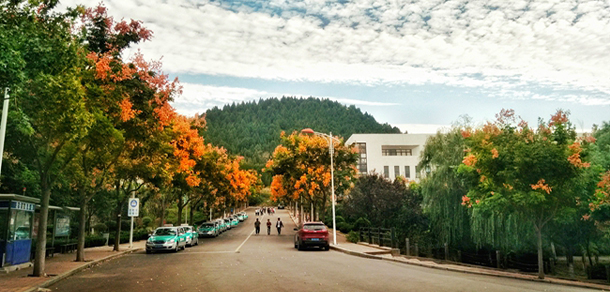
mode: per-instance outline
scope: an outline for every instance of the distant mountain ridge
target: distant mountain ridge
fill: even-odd
[[[312,97],[306,98],[284,97],[264,99],[237,104],[225,105],[222,109],[215,107],[206,112],[207,129],[203,135],[207,142],[224,147],[232,154],[245,156],[247,165],[260,171],[279,142],[280,133],[284,130],[287,134],[307,128],[311,128],[319,132],[327,133],[331,132],[346,139],[354,133],[401,133],[399,129],[388,124],[379,124],[374,117],[354,106],[346,106],[334,101]]]

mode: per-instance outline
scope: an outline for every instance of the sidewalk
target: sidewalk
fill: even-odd
[[[75,262],[76,253],[56,254],[52,257],[46,258],[45,265],[45,271],[48,277],[30,277],[27,275],[32,274],[33,267],[26,268],[8,273],[4,273],[0,274],[0,292],[13,292],[38,291],[39,287],[43,288],[49,286],[58,281],[100,262],[108,260],[125,254],[144,249],[146,241],[133,242],[133,248],[128,250],[129,244],[120,244],[120,252],[113,252],[112,247],[108,246],[88,248],[85,249],[85,258],[88,262]]]

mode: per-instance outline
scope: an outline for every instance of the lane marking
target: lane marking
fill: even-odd
[[[252,231],[244,241],[239,245],[235,251],[235,253],[239,253],[240,248],[246,243],[251,236],[253,233],[254,235],[255,230],[252,230]],[[261,221],[261,226],[263,221],[262,219],[265,217],[266,213],[264,214],[259,218],[261,218],[260,223]]]
[[[178,254],[187,254],[185,255],[192,254],[212,254],[229,253],[234,253],[234,251],[198,251],[200,252],[195,252],[177,253]]]

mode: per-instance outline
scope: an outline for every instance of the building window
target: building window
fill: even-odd
[[[395,166],[394,169],[395,178],[399,177],[400,175],[400,168],[399,166]]]
[[[384,178],[387,178],[385,179],[389,178],[389,166],[384,166]]]
[[[382,156],[412,156],[412,150],[413,149],[409,148],[413,146],[399,146],[383,145],[382,148]]]
[[[410,166],[405,166],[405,178],[410,178]]]
[[[357,151],[358,149],[359,158],[357,162],[357,164],[358,170],[360,174],[364,174],[368,173],[367,166],[366,143],[356,143]]]
[[[418,166],[415,166],[415,174],[416,178],[419,178],[417,179],[421,178],[421,174],[420,170]]]

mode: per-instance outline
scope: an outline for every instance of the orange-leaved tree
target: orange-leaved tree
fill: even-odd
[[[302,203],[312,204],[315,210],[322,210],[324,215],[331,192],[330,188],[331,184],[330,157],[329,140],[325,137],[305,135],[294,133],[287,135],[282,132],[281,137],[281,144],[277,146],[271,158],[267,163],[264,171],[272,174],[273,178],[271,186],[272,199],[276,201],[280,199],[288,201],[302,200]],[[355,150],[341,143],[333,142],[334,152],[333,157],[334,165],[335,192],[338,199],[342,198],[345,191],[353,186],[353,180],[357,173],[355,166],[357,157]]]

